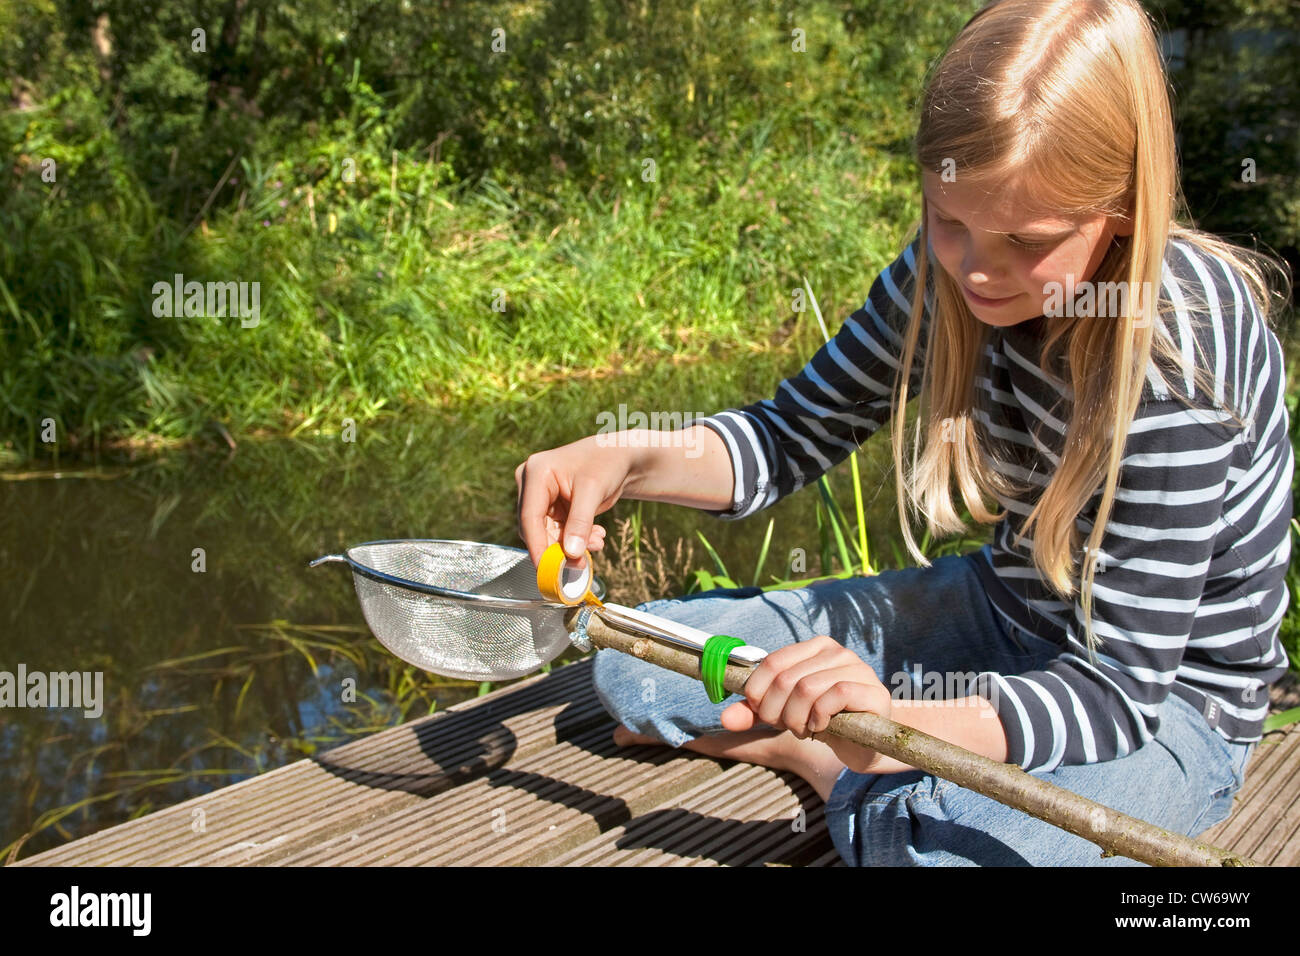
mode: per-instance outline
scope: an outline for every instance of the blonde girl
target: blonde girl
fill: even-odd
[[[1227,817],[1267,713],[1269,687],[1288,666],[1277,632],[1286,607],[1292,465],[1282,351],[1273,330],[1269,261],[1184,225],[1168,87],[1153,25],[1136,0],[1004,0],[986,5],[961,30],[926,82],[916,138],[923,216],[917,233],[830,342],[767,400],[716,414],[693,427],[692,442],[596,443],[594,437],[530,457],[518,470],[521,534],[534,558],[554,539],[573,557],[604,542],[592,519],[622,497],[681,503],[736,521],[808,484],[889,423],[904,540],[920,566],[784,592],[744,588],[655,601],[643,607],[712,632],[736,635],[770,650],[740,697],[713,706],[697,683],[608,650],[597,653],[592,678],[624,744],[662,743],[797,772],[821,795],[833,840],[848,864],[1132,864],[1121,857],[1102,860],[1095,845],[982,796],[821,732],[838,711],[875,711],[1163,827],[1192,835]],[[974,553],[926,561],[909,529],[919,519],[937,536],[964,531],[953,486],[977,523],[993,525],[993,542]],[[910,437],[903,410],[919,398]]]

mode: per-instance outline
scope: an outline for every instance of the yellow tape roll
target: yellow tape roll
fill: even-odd
[[[593,576],[593,568],[590,553],[585,551],[586,567],[581,569],[569,567],[567,558],[559,541],[550,545],[542,555],[537,568],[537,583],[539,592],[548,600],[573,606],[583,603],[604,606],[590,588]]]

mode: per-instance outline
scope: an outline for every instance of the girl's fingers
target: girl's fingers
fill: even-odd
[[[556,539],[548,536],[549,527],[554,527],[553,506],[559,493],[558,486],[552,483],[552,476],[548,474],[538,475],[530,474],[525,467],[516,474],[520,485],[518,520],[520,534],[526,544],[534,565],[538,563],[549,542]]]
[[[787,700],[780,714],[780,724],[802,739],[820,730],[824,730],[830,719],[838,710],[831,711],[823,720],[822,715],[829,703],[816,710],[824,695],[841,682],[863,686],[864,679],[875,679],[869,668],[864,671],[862,664],[821,669],[803,676]]]
[[[592,481],[579,478],[573,487],[563,534],[562,548],[570,560],[570,566],[576,568],[586,567],[583,553],[594,532],[594,520],[604,497],[599,487]]]
[[[828,644],[822,644],[812,650],[812,655],[785,666],[775,675],[755,709],[759,719],[775,726],[783,726],[782,716],[793,696],[801,692],[800,684],[816,673],[854,663],[861,667],[865,667],[858,658],[831,640]],[[745,690],[747,700],[753,703],[747,682]]]
[[[818,636],[811,640],[784,646],[768,654],[754,670],[746,681],[743,692],[746,699],[757,709],[767,694],[774,680],[788,668],[813,657],[831,647],[841,647],[828,637]]]
[[[824,690],[811,707],[807,720],[807,726],[810,733],[818,733],[825,730],[834,716],[844,711],[873,713],[888,717],[892,712],[892,699],[887,689],[877,681],[872,684],[866,684],[857,679],[841,679]]]

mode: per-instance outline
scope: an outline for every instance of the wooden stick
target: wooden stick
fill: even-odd
[[[843,712],[832,718],[826,731],[974,791],[1093,842],[1103,849],[1102,857],[1120,855],[1155,866],[1258,866],[1253,860],[1154,825],[1089,800],[1032,775],[1014,764],[1000,763],[881,716],[866,712]],[[700,681],[700,654],[611,624],[592,613],[585,628],[593,646],[616,650]],[[740,694],[753,667],[727,663],[723,687],[730,693]],[[566,627],[575,630],[578,608],[566,615]]]

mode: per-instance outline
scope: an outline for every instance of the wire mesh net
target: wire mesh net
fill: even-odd
[[[536,586],[536,571],[526,550],[462,541],[410,540],[366,543],[346,550],[359,600],[369,628],[384,647],[403,660],[436,674],[476,681],[510,679],[532,673],[559,656],[570,643],[562,607],[545,602]],[[497,599],[475,601],[422,592],[419,587],[439,588]]]

